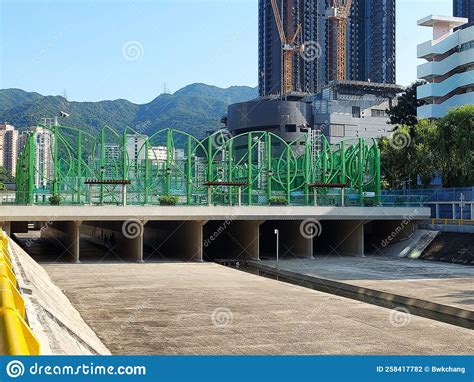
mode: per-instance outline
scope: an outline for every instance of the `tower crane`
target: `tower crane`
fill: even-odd
[[[347,57],[347,22],[353,0],[331,0],[331,7],[328,12],[329,26],[329,39],[330,43],[329,62],[329,80],[336,80],[338,81],[346,79]]]
[[[282,47],[283,54],[281,94],[284,95],[291,93],[294,89],[293,82],[293,55],[304,51],[304,45],[297,42],[298,37],[301,31],[301,24],[298,24],[294,35],[290,38],[287,37],[283,24],[276,0],[271,0],[272,8]]]

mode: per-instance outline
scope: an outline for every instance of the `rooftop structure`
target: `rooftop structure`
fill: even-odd
[[[464,18],[431,15],[418,21],[419,26],[432,27],[434,36],[431,40],[418,45],[418,57],[426,60],[427,62],[418,66],[418,78],[425,80],[429,83],[418,87],[418,100],[424,100],[427,104],[418,108],[418,118],[440,118],[447,114],[449,109],[461,105],[474,103],[474,77],[471,71],[474,67],[474,26],[463,29],[459,29],[453,32],[453,28],[465,25],[468,20]]]

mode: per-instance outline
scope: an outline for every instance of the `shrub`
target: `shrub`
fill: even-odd
[[[59,194],[55,194],[55,195],[50,196],[48,200],[51,205],[60,205],[61,201],[62,200],[60,195]]]
[[[269,199],[269,204],[275,206],[284,206],[288,205],[288,202],[286,198],[284,197],[273,197]]]
[[[165,196],[160,196],[159,199],[160,205],[165,206],[173,206],[177,205],[179,201],[179,197],[175,196],[167,195],[163,195]]]

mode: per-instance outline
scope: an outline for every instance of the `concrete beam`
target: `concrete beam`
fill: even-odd
[[[384,207],[307,207],[285,206],[280,207],[256,206],[174,206],[168,207],[160,206],[40,206],[1,206],[0,211],[0,221],[72,221],[76,220],[87,221],[119,221],[136,220],[163,221],[187,221],[194,220],[205,221],[209,220],[218,221],[226,220],[229,216],[233,216],[235,220],[273,220],[280,221],[313,219],[324,220],[403,220],[407,216],[414,216],[414,220],[425,220],[430,218],[431,212],[430,208]]]

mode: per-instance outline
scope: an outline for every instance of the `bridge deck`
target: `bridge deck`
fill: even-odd
[[[430,218],[431,212],[429,208],[395,207],[333,207],[253,206],[230,207],[226,206],[175,206],[171,207],[149,206],[17,206],[10,206],[0,207],[0,221],[82,221],[122,221],[132,219],[140,219],[152,221],[209,220],[225,220],[231,217],[237,220],[300,220],[310,218],[314,218],[322,220],[402,220],[408,217],[412,220],[425,220]]]

